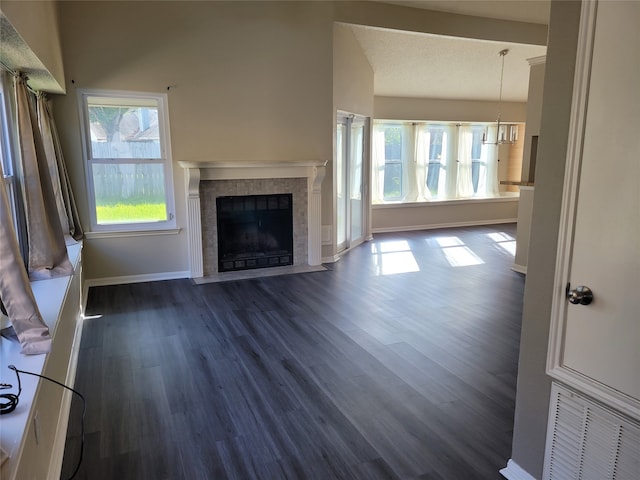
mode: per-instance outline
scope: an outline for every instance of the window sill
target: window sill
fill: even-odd
[[[493,197],[476,197],[460,199],[434,199],[422,202],[388,202],[377,204],[372,204],[373,209],[397,208],[426,207],[434,207],[450,205],[456,205],[474,203],[515,202],[513,201],[518,201],[520,196],[518,192],[504,192],[502,195]]]
[[[0,431],[0,447],[9,454],[9,458],[2,468],[0,478],[12,478],[15,473],[16,463],[22,455],[22,451],[25,441],[25,435],[32,420],[34,400],[39,390],[39,378],[29,375],[20,376],[22,390],[18,406],[15,411],[2,417],[2,427]],[[45,322],[49,327],[53,345],[56,341],[56,331],[71,283],[75,275],[79,274],[82,243],[67,246],[70,260],[76,271],[74,275],[37,281],[32,283],[32,288],[39,309]],[[8,392],[17,393],[17,381],[14,372],[8,369],[8,365],[15,365],[18,369],[40,374],[45,370],[51,354],[41,355],[25,355],[21,353],[20,344],[16,341],[0,337],[0,381],[14,386]]]
[[[146,230],[116,231],[101,231],[85,232],[85,238],[90,239],[110,238],[131,237],[148,236],[171,235],[175,235],[180,233],[182,229],[180,226],[175,228]]]

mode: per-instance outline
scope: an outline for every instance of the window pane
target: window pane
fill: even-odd
[[[384,199],[390,200],[402,198],[402,127],[398,126],[387,126],[385,129],[385,162],[384,185]]]
[[[160,134],[158,122],[158,108],[155,100],[148,100],[144,103],[129,99],[119,99],[89,96],[87,100],[87,110],[89,115],[92,158],[161,158],[162,154],[160,146]]]
[[[164,164],[160,163],[130,164],[116,164],[92,163],[92,171],[96,205],[96,218],[98,224],[131,223],[138,223],[167,221],[167,209],[165,197],[165,183]]]
[[[444,127],[429,127],[428,130],[430,135],[429,158],[430,162],[437,160],[439,164],[442,159],[443,140],[444,134]]]
[[[384,184],[384,199],[396,199],[401,198],[402,194],[402,163],[385,163]]]
[[[479,182],[480,176],[480,161],[478,160],[472,160],[472,179],[473,189],[474,193],[477,193],[478,189]]]
[[[401,127],[385,127],[385,160],[387,161],[391,160],[400,161],[402,157],[402,131]]]
[[[432,196],[437,196],[438,190],[440,172],[441,166],[439,162],[435,163],[430,162],[428,167],[427,174],[427,181],[426,179],[427,186]]]

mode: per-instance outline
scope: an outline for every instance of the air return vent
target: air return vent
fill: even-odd
[[[554,382],[552,389],[544,472],[543,479],[548,480],[636,480],[640,479],[640,425]]]

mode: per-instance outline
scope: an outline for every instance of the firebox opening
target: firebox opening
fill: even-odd
[[[227,196],[216,198],[218,242],[218,272],[252,269],[288,265],[293,265],[293,231],[292,194],[274,194],[270,195]]]

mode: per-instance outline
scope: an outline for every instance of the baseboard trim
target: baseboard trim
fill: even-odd
[[[176,272],[167,272],[150,274],[146,274],[123,276],[108,277],[93,279],[86,279],[85,282],[87,289],[91,287],[102,286],[125,284],[158,281],[179,279],[186,278],[190,278],[190,271],[178,271]]]
[[[321,261],[323,264],[328,263],[326,264],[333,263],[334,263],[340,260],[340,255],[331,255],[333,256],[322,257]]]
[[[387,233],[407,231],[428,230],[433,229],[463,227],[489,225],[513,223],[517,223],[517,218],[505,218],[507,219],[484,220],[464,222],[456,222],[436,224],[430,224],[416,225],[392,227],[377,227],[372,228],[372,233]]]
[[[537,480],[511,459],[509,459],[506,467],[500,470],[499,473],[503,475],[506,479],[511,480]]]
[[[526,275],[527,271],[527,266],[525,266],[519,265],[514,263],[511,268],[513,271],[524,274]]]

